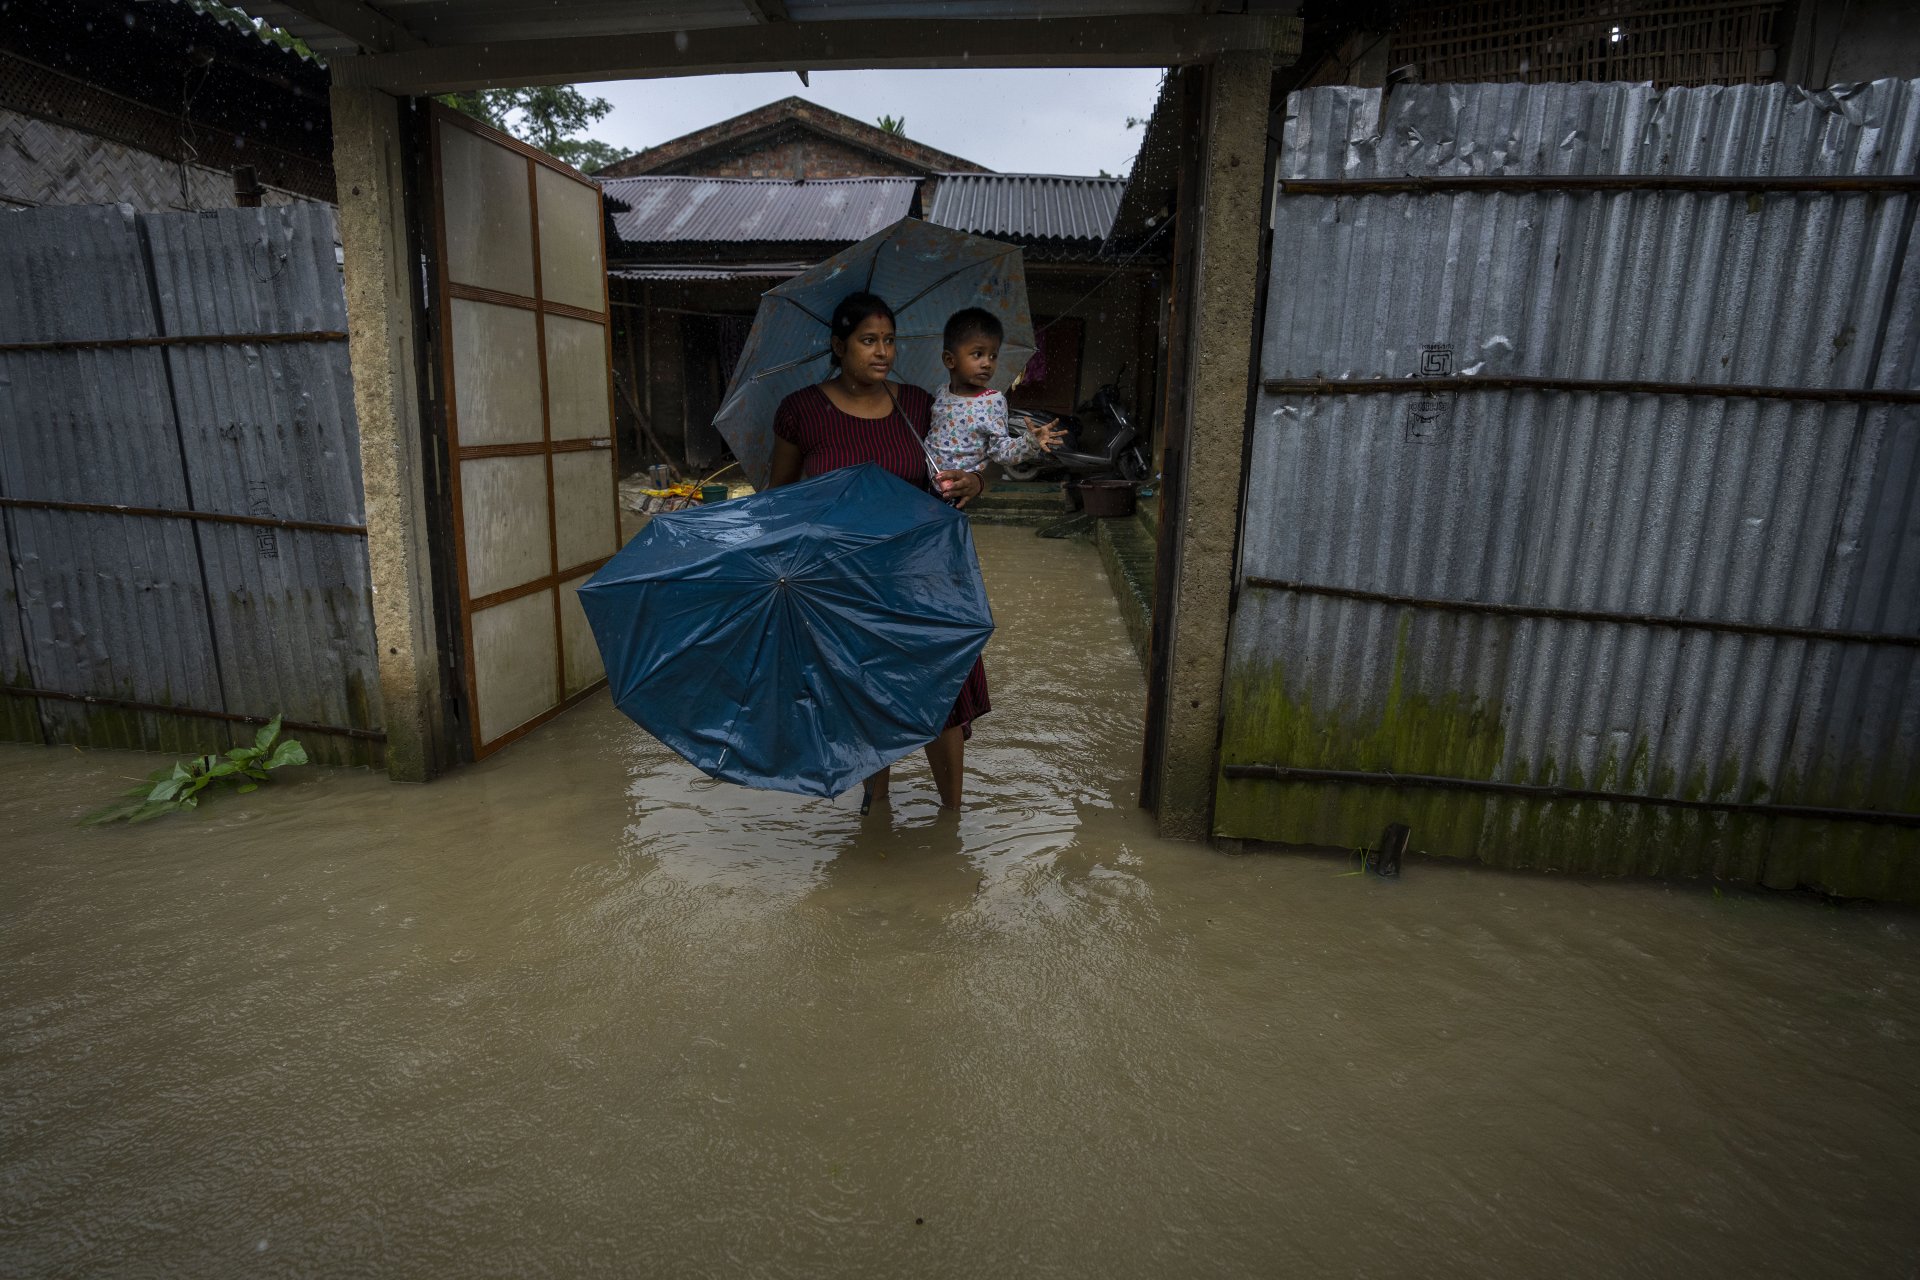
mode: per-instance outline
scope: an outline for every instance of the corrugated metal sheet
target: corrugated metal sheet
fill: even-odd
[[[673,282],[778,279],[786,279],[798,274],[810,264],[762,265],[747,265],[722,267],[672,264],[660,264],[614,269],[608,274],[615,279],[643,282]]]
[[[1920,411],[1905,407],[1670,396],[1469,392],[1425,404],[1438,423],[1414,425],[1420,395],[1260,396],[1242,538],[1241,575],[1405,595],[1919,635]],[[1920,261],[1908,195],[1531,194],[1280,196],[1261,369],[1266,378],[1412,376],[1445,359],[1456,373],[1831,387],[1914,388],[1920,348]],[[1243,587],[1231,639],[1223,761],[1560,784],[1655,797],[1920,811],[1920,665],[1912,648],[1591,622],[1497,618]],[[1484,174],[1913,174],[1920,159],[1920,83],[1883,82],[1835,96],[1780,85],[1667,90],[1618,85],[1400,87],[1382,122],[1379,91],[1327,87],[1292,97],[1280,174],[1298,179]],[[1349,845],[1373,839],[1385,820],[1410,821],[1416,847],[1511,866],[1726,877],[1886,897],[1920,898],[1920,851],[1912,828],[1439,791],[1223,778],[1216,821],[1223,835]]]
[[[203,596],[193,527],[185,522],[28,509],[4,509],[26,670],[5,672],[9,686],[223,709]],[[0,490],[5,496],[177,508],[189,506],[188,484],[176,441],[163,350],[161,348],[0,354]],[[7,234],[0,237],[0,341],[16,342],[158,335],[136,214],[122,205],[44,209],[6,215]],[[48,701],[39,704],[48,741],[190,752],[206,723]]]
[[[381,724],[366,539],[337,533],[204,523],[199,530],[207,594],[227,709],[358,729]],[[345,342],[188,346],[168,350],[180,435],[196,509],[342,525],[365,525],[357,429]],[[334,215],[328,205],[306,204],[283,209],[228,209],[192,217],[149,217],[145,222],[157,301],[165,333],[282,333],[348,329]]]
[[[287,31],[287,22],[300,21],[310,22],[284,5],[249,3],[244,14],[236,7],[228,6],[218,9],[208,8],[189,0],[173,0],[174,5],[185,12],[171,20],[183,23],[207,23],[247,36],[282,52],[287,56],[305,61],[322,61],[325,51],[308,44],[311,55],[272,37],[272,27]],[[259,19],[268,23],[266,29],[254,24],[248,18]],[[340,51],[350,50],[352,45],[341,45]],[[274,21],[275,16],[285,18],[285,22]]]
[[[1109,234],[1126,184],[1125,179],[1031,174],[986,174],[952,173],[940,175],[927,220],[942,226],[990,236],[1018,240],[1091,241],[1095,249]]]
[[[374,730],[380,723],[365,539],[339,533],[12,507],[4,510],[24,669],[4,672],[8,685]],[[346,344],[336,341],[0,353],[0,493],[10,497],[204,511],[350,525],[364,524]],[[45,209],[10,215],[0,250],[0,342],[344,330],[346,319],[332,209],[317,203],[284,208],[141,216],[122,206]],[[48,740],[175,750],[202,748],[230,732],[221,722],[41,701]],[[371,763],[374,746],[302,733],[316,759]]]
[[[601,186],[614,207],[613,225],[620,240],[633,246],[681,242],[857,242],[908,215],[918,183],[914,178],[868,178],[801,181],[663,176],[605,179]]]

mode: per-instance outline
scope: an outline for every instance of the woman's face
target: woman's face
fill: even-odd
[[[845,340],[836,339],[832,345],[844,371],[856,382],[883,382],[891,369],[894,360],[895,326],[892,320],[884,316],[872,316],[861,322]]]

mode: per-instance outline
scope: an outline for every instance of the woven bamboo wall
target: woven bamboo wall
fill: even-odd
[[[125,203],[142,212],[197,211],[235,206],[232,175],[199,165],[175,162],[139,149],[0,107],[0,206],[27,207],[82,204]],[[262,200],[266,205],[283,204],[307,198],[267,186]]]
[[[1512,0],[1477,0],[1471,3],[1425,4],[1407,10],[1391,37],[1391,64],[1417,66],[1421,82],[1516,81],[1532,83],[1594,81],[1650,82],[1658,87],[1767,82],[1775,77],[1784,0]]]
[[[277,146],[274,135],[241,137],[182,111],[161,111],[76,76],[0,51],[0,198],[15,206],[125,201],[148,213],[233,206],[231,172],[239,164],[252,167],[269,203],[333,199],[332,168],[326,159]]]

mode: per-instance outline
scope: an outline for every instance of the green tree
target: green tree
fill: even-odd
[[[541,86],[525,88],[477,90],[440,96],[439,101],[514,136],[567,163],[590,173],[629,155],[633,152],[590,137],[577,137],[609,113],[612,105],[604,98],[586,96],[573,86]]]
[[[904,117],[894,117],[890,115],[883,115],[877,119],[878,127],[885,132],[901,137],[905,137],[905,122]]]

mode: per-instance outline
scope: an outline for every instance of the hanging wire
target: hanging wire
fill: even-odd
[[[1140,254],[1146,250],[1166,229],[1174,224],[1175,218],[1170,215],[1148,236],[1143,240],[1104,277],[1067,307],[1034,331],[1035,344],[1037,351],[1040,336],[1061,320],[1073,315],[1080,306],[1106,286]],[[1017,389],[1025,379],[1024,371],[1016,376],[1008,391]]]
[[[1061,320],[1072,315],[1077,308],[1102,289],[1174,223],[1175,217],[1169,216],[1155,230],[1113,267],[1111,271],[1071,304],[1035,331],[1036,338]]]

